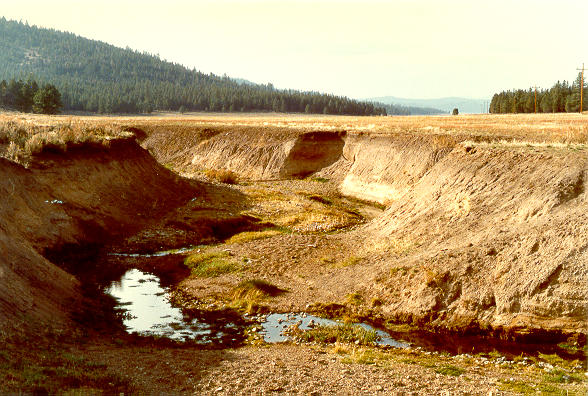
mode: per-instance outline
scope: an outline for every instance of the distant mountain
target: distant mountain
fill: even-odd
[[[487,111],[486,107],[489,103],[489,100],[481,99],[472,99],[457,97],[450,97],[434,99],[413,99],[401,98],[391,96],[370,98],[367,101],[379,102],[385,104],[390,104],[425,107],[441,109],[445,112],[450,112],[457,107],[460,113],[482,113]]]
[[[385,113],[385,109],[370,103],[332,95],[276,89],[270,84],[263,85],[199,72],[181,65],[165,61],[154,55],[116,47],[103,42],[86,39],[76,35],[51,29],[46,29],[0,18],[0,80],[34,80],[55,85],[61,93],[64,110],[78,110],[103,113],[127,113],[150,112],[154,110],[243,112],[263,111],[363,115],[377,115]]]

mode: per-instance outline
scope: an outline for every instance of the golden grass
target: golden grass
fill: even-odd
[[[233,288],[230,294],[232,299],[231,306],[249,313],[253,313],[260,309],[259,302],[267,298],[278,296],[286,291],[266,281],[257,279],[243,281]]]
[[[254,240],[268,238],[277,235],[282,234],[282,232],[278,230],[266,230],[264,231],[254,231],[242,232],[234,235],[228,239],[225,243],[230,244],[236,244],[248,242]]]
[[[569,113],[547,114],[511,114],[499,115],[481,114],[452,116],[414,116],[366,117],[290,114],[219,114],[203,113],[184,115],[173,113],[156,113],[150,116],[84,116],[58,115],[52,116],[6,112],[0,114],[0,155],[23,162],[34,153],[48,146],[60,151],[70,143],[94,142],[98,143],[122,136],[127,128],[134,127],[148,132],[163,127],[170,133],[180,133],[176,136],[190,145],[196,133],[229,131],[237,127],[244,127],[244,133],[255,133],[262,130],[269,138],[274,134],[294,134],[312,131],[346,131],[359,134],[406,134],[422,136],[433,136],[437,144],[448,147],[460,142],[469,141],[475,144],[525,145],[530,144],[543,145],[562,144],[561,148],[584,149],[588,143],[588,114]]]
[[[112,140],[123,138],[131,138],[133,134],[116,125],[97,125],[77,120],[64,122],[54,119],[52,123],[45,123],[40,120],[30,120],[2,115],[0,119],[0,146],[7,145],[6,149],[0,151],[0,155],[17,162],[27,164],[32,157],[45,151],[66,152],[71,146],[88,144],[95,145],[109,145]]]

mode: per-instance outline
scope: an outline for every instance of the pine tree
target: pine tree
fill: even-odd
[[[61,94],[54,85],[49,84],[45,84],[42,89],[41,87],[34,96],[33,104],[32,108],[35,113],[50,114],[57,114],[62,106],[61,99]]]

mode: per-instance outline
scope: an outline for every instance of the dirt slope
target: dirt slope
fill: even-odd
[[[207,168],[229,168],[246,178],[300,177],[311,173],[331,179],[344,195],[386,204],[385,214],[348,238],[349,254],[361,252],[362,264],[350,285],[348,270],[324,280],[336,290],[343,284],[363,292],[368,300],[375,298],[382,302],[381,310],[388,319],[441,329],[539,335],[544,331],[583,333],[587,332],[588,282],[588,207],[586,195],[588,156],[585,146],[559,144],[523,143],[486,134],[325,132],[290,129],[287,133],[275,128],[249,128],[250,133],[223,131],[193,145],[183,142],[192,170]],[[157,157],[158,144],[149,146]],[[320,140],[305,144],[318,136]]]
[[[586,178],[588,174],[588,157],[585,152],[570,152],[566,150],[495,147],[459,145],[438,163],[406,194],[392,203],[383,216],[368,227],[380,238],[408,239],[423,246],[419,254],[392,264],[392,268],[404,268],[382,283],[390,305],[386,307],[390,314],[405,319],[433,321],[447,327],[464,328],[470,326],[527,331],[545,329],[585,332],[588,302],[588,204],[586,194]],[[417,272],[422,276],[411,276],[410,271]]]
[[[72,305],[79,297],[78,280],[48,261],[45,257],[63,259],[86,254],[115,238],[130,234],[189,199],[194,193],[194,188],[160,165],[132,140],[113,141],[108,147],[72,147],[64,154],[45,153],[35,158],[29,169],[0,157],[0,283],[0,327],[4,328],[32,324],[46,323],[48,319],[62,323]]]

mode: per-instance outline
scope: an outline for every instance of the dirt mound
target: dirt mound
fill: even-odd
[[[395,135],[355,135],[350,136],[346,141],[344,153],[344,158],[352,164],[345,176],[340,187],[343,194],[381,203],[390,203],[403,195],[415,184],[439,161],[452,150],[456,143],[455,139],[449,136],[420,136],[399,134]]]

